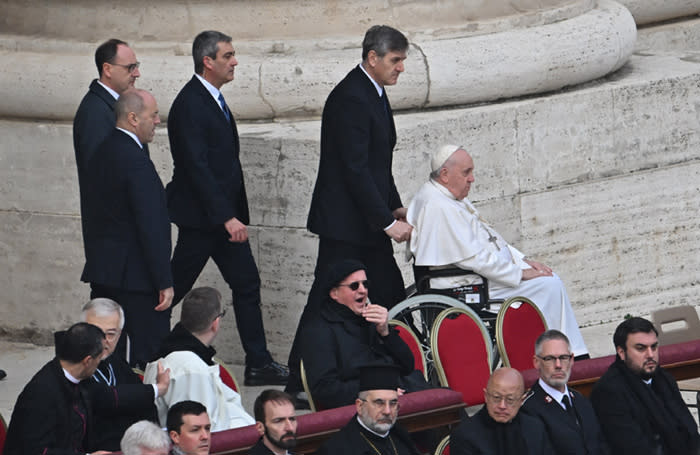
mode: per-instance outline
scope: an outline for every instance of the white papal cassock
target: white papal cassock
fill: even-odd
[[[481,219],[477,210],[467,199],[458,200],[443,186],[430,179],[415,195],[408,208],[407,220],[414,228],[409,247],[417,266],[454,266],[475,271],[489,279],[489,294],[491,298],[504,299],[515,296],[528,297],[540,308],[550,328],[561,330],[569,337],[574,354],[579,355],[588,353],[563,283],[557,275],[540,277],[522,281],[522,270],[531,268],[523,259],[525,255],[509,244],[493,229]],[[440,289],[469,284],[470,277],[432,278],[431,287]]]

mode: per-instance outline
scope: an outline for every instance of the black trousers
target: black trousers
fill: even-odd
[[[372,303],[391,308],[406,298],[405,286],[402,275],[394,258],[391,241],[387,235],[386,240],[374,246],[359,245],[320,236],[317,262],[314,273],[315,278],[299,322],[288,360],[288,364],[290,371],[289,381],[286,390],[292,394],[302,390],[300,375],[300,361],[304,354],[300,352],[302,334],[306,323],[313,315],[318,313],[320,304],[325,296],[321,295],[321,288],[324,284],[326,270],[336,262],[346,259],[354,259],[363,263],[367,269],[367,277],[370,282],[369,297]]]
[[[175,290],[174,304],[178,303],[192,287],[209,259],[212,258],[232,292],[236,322],[243,349],[246,355],[245,363],[249,366],[259,368],[271,362],[272,358],[267,349],[260,305],[260,280],[258,270],[248,242],[240,243],[228,242],[229,235],[223,227],[212,230],[204,230],[179,227],[178,237],[171,263]]]
[[[159,297],[158,292],[142,292],[130,291],[97,284],[91,284],[91,299],[100,297],[109,298],[120,304],[124,311],[125,321],[124,332],[128,335],[130,344],[129,356],[126,355],[126,336],[122,334],[115,350],[124,360],[128,358],[130,366],[143,369],[148,362],[154,360],[164,338],[169,334],[171,309],[159,312],[154,309],[159,304]]]

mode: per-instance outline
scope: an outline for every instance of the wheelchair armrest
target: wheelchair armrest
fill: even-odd
[[[418,294],[423,293],[430,288],[430,279],[434,278],[451,277],[469,275],[474,275],[479,276],[482,280],[482,284],[484,291],[484,295],[488,297],[488,280],[483,276],[471,270],[454,267],[435,269],[431,269],[430,266],[419,266],[413,265],[415,283],[415,287]]]

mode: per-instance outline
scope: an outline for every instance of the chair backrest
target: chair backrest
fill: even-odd
[[[420,342],[408,325],[400,321],[391,319],[389,325],[397,329],[399,335],[412,351],[414,358],[414,369],[421,371],[426,379],[429,380],[427,376],[427,367],[424,353]]]
[[[440,442],[435,450],[434,454],[437,455],[449,455],[450,453],[449,440],[450,442],[450,436],[448,435],[443,438]]]
[[[524,297],[514,297],[505,301],[501,307],[496,320],[496,339],[499,352],[504,366],[514,368],[520,371],[524,371],[533,367],[534,346],[536,340],[547,328],[546,322],[539,308],[530,300]]]
[[[7,426],[5,421],[2,415],[0,413],[0,455],[4,454],[4,447],[7,435]]]
[[[300,373],[303,387],[308,399],[309,405],[311,412],[316,412],[322,410],[317,407],[313,399],[310,388],[308,384],[306,373],[303,361],[303,358],[300,362]]]
[[[219,374],[221,379],[223,383],[233,390],[242,395],[241,391],[236,380],[234,375],[231,369],[221,360],[213,356],[213,361],[218,364],[219,368]]]
[[[680,343],[695,340],[700,338],[700,319],[694,306],[678,306],[676,307],[664,308],[651,312],[651,321],[658,332],[659,345],[666,345]]]
[[[464,402],[470,406],[484,403],[484,396],[483,391],[490,376],[492,363],[492,344],[486,328],[475,312],[468,308],[450,308],[441,312],[435,320],[432,330],[430,343],[435,365],[441,385],[462,393]]]

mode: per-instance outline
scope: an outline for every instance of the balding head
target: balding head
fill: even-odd
[[[155,98],[148,91],[137,89],[130,89],[123,93],[117,101],[115,105],[116,126],[123,129],[134,133],[142,144],[150,143],[153,140],[155,132],[155,128],[160,122],[158,108]]]
[[[486,389],[484,391],[487,410],[492,419],[500,423],[506,423],[512,420],[516,415],[522,403],[522,399],[524,394],[524,382],[521,374],[516,370],[512,368],[501,368],[494,371],[488,381]]]

